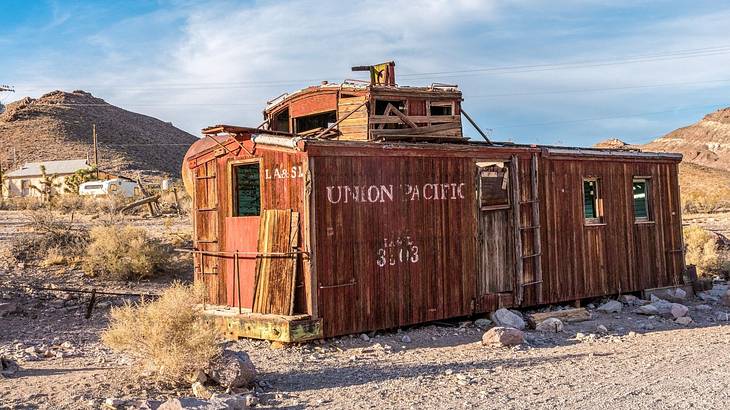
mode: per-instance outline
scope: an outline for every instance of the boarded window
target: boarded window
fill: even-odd
[[[233,181],[234,185],[233,190],[234,193],[233,198],[234,203],[233,210],[233,216],[259,216],[261,207],[260,200],[260,176],[259,163],[253,164],[238,165],[233,167]]]
[[[633,201],[634,215],[636,220],[643,220],[647,221],[650,220],[649,205],[649,180],[642,178],[633,179],[633,186],[632,190],[633,196]]]
[[[584,216],[587,223],[595,223],[600,222],[600,213],[598,205],[599,191],[599,181],[596,179],[585,179],[583,182],[583,202]]]
[[[510,207],[508,185],[509,179],[508,170],[501,162],[500,164],[492,163],[493,164],[480,166],[479,171],[480,205],[482,209]]]
[[[388,105],[390,104],[400,111],[405,114],[406,112],[405,108],[407,103],[403,100],[375,100],[375,115],[384,115]]]

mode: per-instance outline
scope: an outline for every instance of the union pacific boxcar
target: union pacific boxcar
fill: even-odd
[[[678,179],[679,154],[617,150],[526,145],[467,140],[461,133],[461,93],[453,86],[414,88],[377,84],[347,84],[315,86],[275,100],[264,111],[266,124],[258,129],[220,125],[203,130],[204,137],[190,148],[183,167],[187,185],[193,197],[195,278],[208,289],[206,305],[211,318],[225,326],[230,336],[244,336],[289,342],[390,328],[493,311],[498,308],[536,306],[683,284],[684,263]]]

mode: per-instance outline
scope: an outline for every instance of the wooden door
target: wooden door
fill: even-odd
[[[225,289],[222,289],[219,278],[219,262],[220,256],[216,253],[219,251],[218,218],[217,175],[217,164],[215,158],[195,168],[194,176],[195,180],[194,201],[195,214],[194,215],[195,231],[194,245],[195,249],[202,252],[195,255],[195,282],[205,284],[208,297],[207,303],[216,304],[225,303]]]
[[[510,180],[508,163],[502,162],[485,162],[477,162],[478,193],[477,197],[479,213],[479,251],[480,255],[479,274],[477,282],[479,296],[512,292],[514,288],[515,267],[514,260],[514,249],[513,216],[510,191]]]

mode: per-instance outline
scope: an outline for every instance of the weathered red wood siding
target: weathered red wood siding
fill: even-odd
[[[594,158],[584,159],[566,156],[541,160],[540,184],[543,263],[543,303],[552,303],[567,300],[636,291],[648,288],[681,284],[684,265],[682,250],[681,220],[677,171],[677,164],[671,161]],[[603,200],[604,224],[586,226],[584,222],[582,184],[585,177],[598,177]],[[633,177],[650,176],[650,203],[652,216],[652,222],[636,222],[634,218],[632,190]],[[537,296],[533,289],[526,289],[525,305],[537,304]]]
[[[315,219],[316,261],[319,315],[324,317],[325,335],[347,334],[368,329],[388,328],[469,314],[476,289],[475,229],[475,173],[473,161],[469,158],[401,157],[350,157],[342,151],[339,156],[315,158],[314,165],[316,215]]]
[[[304,211],[304,191],[307,168],[306,154],[292,149],[259,145],[255,147],[251,141],[244,141],[244,146],[254,155],[250,155],[231,139],[224,144],[231,152],[225,152],[220,148],[194,159],[191,165],[195,171],[194,175],[215,173],[214,188],[211,187],[211,180],[200,180],[200,188],[196,190],[196,205],[216,204],[215,219],[209,216],[196,218],[196,238],[213,239],[217,241],[214,245],[209,244],[195,243],[199,249],[222,251],[247,251],[251,249],[239,249],[241,244],[248,243],[258,237],[258,230],[242,230],[240,223],[225,223],[240,218],[232,216],[232,188],[231,163],[250,160],[258,160],[260,164],[261,186],[261,209],[292,209],[300,213],[300,244],[303,243],[304,232],[307,222],[307,216]],[[233,287],[232,256],[218,258],[206,257],[206,261],[217,260],[215,274],[205,275],[205,282],[208,289],[209,298],[208,302],[214,304],[226,304],[233,291],[227,288]],[[299,261],[297,272],[295,304],[295,313],[306,313],[306,297],[304,283],[305,275],[309,275],[309,263],[303,263],[303,256]],[[242,259],[239,264],[242,276],[246,278],[252,275],[251,269],[254,265]],[[236,235],[247,236],[246,240],[236,238]],[[216,194],[216,200],[208,199],[212,194]],[[196,259],[196,272],[200,270]]]

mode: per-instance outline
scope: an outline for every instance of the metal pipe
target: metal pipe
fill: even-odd
[[[462,109],[460,111],[464,116],[470,123],[481,135],[488,144],[492,145],[492,143],[487,136],[476,123],[467,113],[467,112]]]
[[[238,304],[239,314],[242,314],[241,297],[241,292],[240,285],[241,287],[240,278],[240,270],[239,265],[238,250],[235,251],[234,257],[234,261],[235,265],[234,268],[234,272],[236,279],[235,289],[237,292],[237,300]]]

